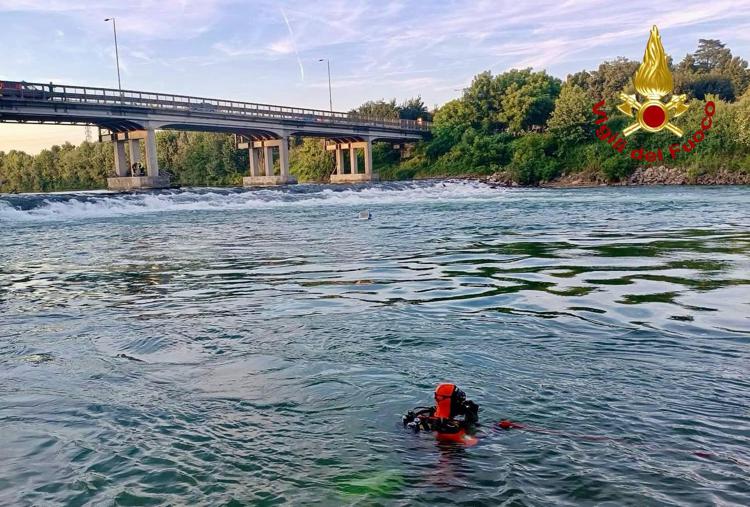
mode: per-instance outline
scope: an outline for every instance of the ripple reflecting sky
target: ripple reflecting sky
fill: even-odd
[[[562,190],[500,190],[473,183],[427,182],[344,188],[302,186],[281,190],[191,190],[122,196],[102,193],[0,196],[0,504],[157,504],[286,503],[429,505],[460,502],[487,505],[748,505],[750,466],[750,190],[746,188],[613,188]],[[429,402],[435,382],[455,381],[482,407],[484,427],[480,444],[468,449],[438,446],[430,436],[406,434],[399,426],[402,411]],[[495,432],[490,423],[506,417],[525,423],[536,431]],[[371,221],[356,220],[363,208],[372,211]]]

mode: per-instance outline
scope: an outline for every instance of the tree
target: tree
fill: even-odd
[[[399,116],[401,119],[416,120],[420,118],[427,121],[431,121],[431,116],[426,107],[420,95],[416,97],[406,100],[398,108],[399,112]]]
[[[596,71],[591,72],[588,81],[588,87],[582,87],[588,90],[591,96],[598,100],[604,99],[610,102],[615,100],[618,96],[620,92],[632,93],[634,90],[632,83],[632,78],[640,63],[623,57],[619,57],[614,60],[602,62]]]
[[[399,109],[394,98],[389,102],[383,99],[376,101],[369,101],[364,103],[360,106],[349,113],[358,116],[381,119],[399,119]]]
[[[500,92],[497,88],[497,83],[490,71],[486,71],[479,74],[474,77],[470,86],[465,90],[461,100],[465,106],[465,114],[471,125],[484,131],[497,131],[502,128],[498,121],[498,117],[500,106]]]
[[[502,131],[519,132],[533,128],[540,128],[545,125],[548,117],[554,106],[554,101],[559,93],[560,81],[544,72],[534,72],[528,68],[521,70],[514,69],[494,77],[487,71],[475,76],[470,87],[466,89],[461,100],[465,104],[467,117],[474,128],[489,133],[494,133]]]
[[[740,57],[734,57],[720,69],[721,74],[730,80],[734,89],[734,97],[740,97],[747,91],[750,86],[750,71],[748,71],[748,62]]]
[[[554,154],[556,146],[552,137],[548,134],[531,133],[521,137],[514,143],[513,156],[510,164],[511,174],[516,182],[527,185],[534,185],[542,181],[549,181],[559,174],[560,165]]]
[[[717,94],[724,100],[731,100],[744,94],[750,85],[750,73],[747,61],[739,57],[733,57],[730,49],[725,46],[720,40],[712,39],[700,39],[698,47],[695,53],[687,55],[675,68],[675,88],[678,93],[688,93],[697,98],[702,98],[707,93]]]
[[[560,94],[555,102],[555,108],[548,122],[548,126],[553,135],[566,143],[577,143],[590,137],[587,133],[586,127],[590,120],[591,112],[591,100],[583,89],[577,85],[567,83],[562,86]]]
[[[733,101],[735,97],[734,87],[730,78],[721,75],[717,73],[699,74],[683,83],[680,86],[682,92],[687,93],[692,97],[703,101],[707,94],[715,95],[726,101]]]
[[[731,111],[731,117],[732,129],[735,133],[738,142],[750,149],[750,90],[748,90],[742,98],[737,103],[733,104],[733,107]]]
[[[301,144],[293,147],[290,154],[290,172],[297,177],[299,181],[313,181],[315,182],[328,181],[334,169],[334,161],[331,153],[326,151],[324,146],[320,139],[304,138]]]
[[[693,56],[697,72],[707,73],[724,68],[731,61],[732,57],[731,51],[719,40],[715,39],[699,39],[698,48]]]
[[[530,130],[541,130],[546,124],[554,108],[554,102],[560,92],[560,80],[549,75],[545,72],[531,72],[531,68],[520,71],[511,71],[505,74],[517,73],[510,80],[509,85],[505,88],[501,101],[500,119],[509,132],[518,132]],[[498,80],[502,82],[506,79],[506,74],[498,76]]]
[[[456,144],[460,141],[463,134],[470,127],[472,114],[467,105],[463,100],[456,99],[445,104],[435,112],[432,128],[432,139],[427,143],[426,152],[427,156],[433,160],[446,153]]]
[[[583,90],[589,93],[590,87],[591,74],[587,70],[583,70],[572,74],[568,75],[566,79],[566,83],[573,86],[577,86]]]

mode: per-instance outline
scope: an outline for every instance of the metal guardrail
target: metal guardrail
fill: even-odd
[[[10,98],[15,99],[74,104],[83,104],[158,109],[166,111],[239,116],[247,118],[293,120],[334,124],[345,124],[355,126],[371,126],[402,129],[421,132],[429,130],[431,124],[420,120],[384,119],[361,116],[355,113],[349,113],[244,102],[191,96],[105,88],[21,82],[0,81],[0,99]]]

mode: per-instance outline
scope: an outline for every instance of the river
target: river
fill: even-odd
[[[95,193],[0,196],[0,504],[235,505],[626,505],[750,505],[750,187],[692,187],[561,189],[494,189],[476,182],[432,182],[354,187],[297,186],[281,190],[190,189],[129,195]],[[402,412],[430,401],[436,382],[453,381],[481,406],[479,443],[473,447],[437,444],[431,435],[410,433],[400,426]],[[499,419],[518,421],[532,429],[497,430]],[[357,219],[363,209],[371,212],[372,220]]]

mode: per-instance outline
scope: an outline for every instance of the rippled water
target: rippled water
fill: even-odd
[[[0,196],[0,504],[216,504],[429,505],[460,502],[477,505],[750,505],[750,188],[614,188],[563,190],[500,190],[473,183],[426,183],[350,188],[304,187],[258,191],[198,190],[134,195],[84,194]],[[409,434],[400,427],[400,413],[429,401],[435,383],[455,381],[483,408],[481,442],[471,449],[438,445],[431,436]],[[492,423],[506,417],[540,430],[492,430]],[[363,209],[371,210],[372,221],[356,220]]]

